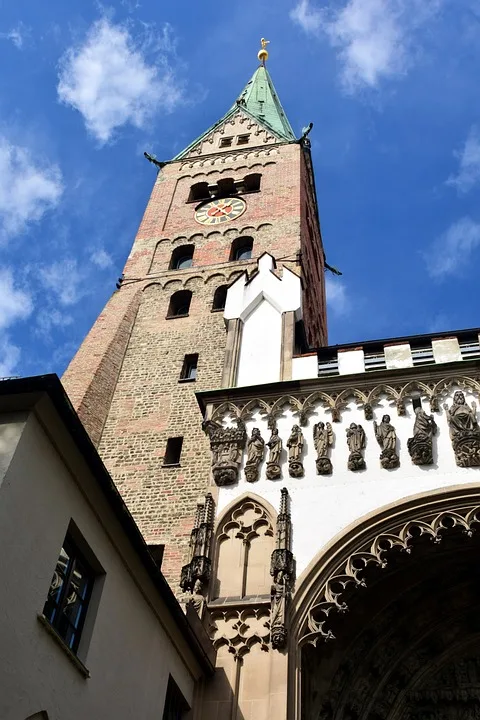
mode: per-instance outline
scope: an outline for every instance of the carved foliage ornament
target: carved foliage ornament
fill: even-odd
[[[328,627],[328,618],[332,612],[345,612],[348,608],[344,598],[345,591],[352,586],[366,586],[364,572],[368,565],[375,565],[381,568],[387,567],[389,552],[395,548],[411,554],[415,542],[422,537],[429,537],[436,543],[440,543],[444,534],[455,529],[462,529],[470,538],[480,523],[480,504],[468,507],[464,506],[446,511],[442,511],[425,519],[421,514],[415,518],[400,524],[377,536],[346,559],[327,580],[311,604],[304,627],[301,642],[315,644],[319,639],[331,640],[335,637]]]
[[[242,453],[245,446],[246,438],[245,423],[241,420],[237,418],[237,427],[230,427],[224,428],[219,423],[211,421],[204,422],[204,429],[210,440],[210,444],[212,455],[212,470],[215,483],[220,486],[232,485],[237,481]]]

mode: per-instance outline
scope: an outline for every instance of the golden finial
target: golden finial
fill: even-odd
[[[266,49],[267,43],[268,45],[270,41],[266,40],[265,38],[261,38],[261,42],[262,48],[258,53],[258,58],[260,62],[264,65],[266,61],[268,58],[268,52]]]

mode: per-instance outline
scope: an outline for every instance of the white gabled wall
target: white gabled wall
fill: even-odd
[[[287,312],[296,312],[297,317],[301,317],[301,282],[298,276],[286,268],[282,268],[282,274],[279,278],[273,271],[275,267],[275,259],[266,252],[258,261],[258,271],[250,280],[245,273],[237,279],[228,290],[224,314],[225,320],[240,319],[242,323],[236,385],[249,385],[274,382],[280,380],[280,372],[282,348],[282,315]]]

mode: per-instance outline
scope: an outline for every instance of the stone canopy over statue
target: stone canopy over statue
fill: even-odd
[[[392,469],[399,466],[399,458],[396,450],[397,438],[395,429],[390,422],[390,415],[385,414],[379,426],[374,420],[374,429],[376,438],[382,450],[380,456],[380,462],[382,467],[386,469]]]
[[[446,403],[443,406],[447,416],[452,444],[455,454],[456,462],[459,467],[475,467],[480,466],[480,429],[476,415],[476,404],[473,402],[471,406],[466,402],[463,391],[456,391],[454,395],[452,406],[448,407]]]

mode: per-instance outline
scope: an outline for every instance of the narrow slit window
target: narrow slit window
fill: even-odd
[[[197,376],[198,354],[189,354],[185,355],[180,378],[180,381],[195,381]]]
[[[218,287],[215,291],[213,299],[212,310],[213,311],[223,310],[225,307],[228,288],[228,285],[223,285]]]
[[[164,459],[164,466],[171,466],[178,465],[180,461],[181,454],[183,442],[183,437],[173,437],[168,439]]]

